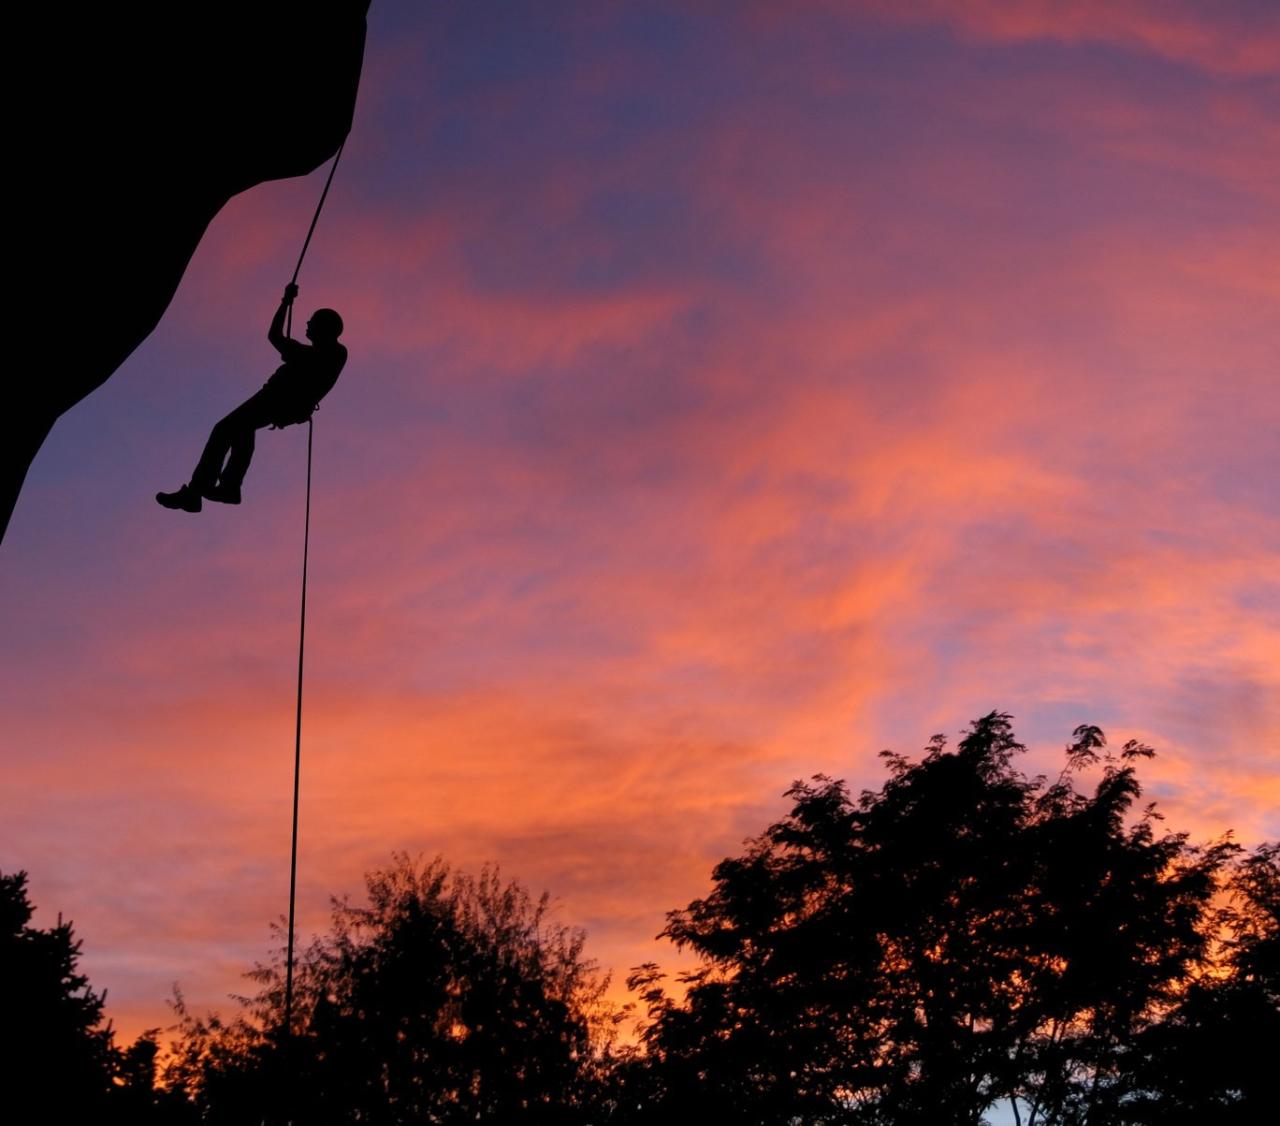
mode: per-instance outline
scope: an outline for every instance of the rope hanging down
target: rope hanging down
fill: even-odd
[[[286,970],[285,1006],[283,1026],[284,1037],[287,1043],[292,1037],[292,1018],[298,829],[301,753],[301,735],[307,580],[312,469],[313,419],[308,419],[307,470],[298,662],[295,738],[288,924]],[[295,285],[345,144],[345,137],[337,151],[291,279],[291,284]],[[286,335],[291,335],[292,321],[292,303],[287,310]]]
[[[292,1014],[297,857],[301,752],[302,703],[308,554],[309,550],[309,521],[311,493],[313,424],[309,418],[308,429],[306,497],[304,527],[304,546],[302,575],[296,713],[290,873],[285,1008],[284,1026],[286,1038],[292,1036]]]

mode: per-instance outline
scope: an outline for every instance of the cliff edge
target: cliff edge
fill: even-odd
[[[17,311],[8,331],[27,340],[25,371],[10,371],[9,405],[0,414],[0,540],[30,465],[57,418],[106,381],[159,322],[209,221],[232,196],[262,181],[307,174],[333,155],[350,128],[364,48],[367,0],[258,0],[254,3],[195,1],[182,4],[34,6],[9,20],[11,51],[22,55],[30,77],[19,80],[10,180]]]

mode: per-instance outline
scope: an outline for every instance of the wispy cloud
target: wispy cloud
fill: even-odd
[[[400,848],[486,861],[562,896],[565,919],[590,923],[596,953],[619,970],[653,955],[664,912],[703,890],[711,864],[778,813],[786,784],[820,769],[874,786],[882,746],[907,751],[995,706],[1015,711],[1035,768],[1054,766],[1070,727],[1087,720],[1161,748],[1146,772],[1174,827],[1274,836],[1280,749],[1280,513],[1275,496],[1277,229],[1265,9],[1081,4],[828,5],[830,25],[729,4],[648,17],[547,8],[546,28],[495,29],[480,10],[399,14],[415,33],[377,40],[356,134],[305,274],[303,298],[344,312],[353,360],[319,415],[309,608],[303,840],[304,926],[323,926],[327,893],[359,890],[361,872]],[[0,806],[3,858],[31,868],[38,903],[76,917],[93,974],[127,1030],[161,1022],[168,982],[180,978],[195,1004],[218,1003],[284,906],[304,441],[299,430],[263,435],[242,506],[179,523],[148,499],[187,471],[208,425],[271,370],[264,329],[315,185],[281,182],[237,199],[212,228],[165,323],[125,370],[53,435],[2,557],[8,781]],[[1189,64],[1127,72],[1113,48]],[[1079,47],[1044,67],[1037,47],[1051,40]]]

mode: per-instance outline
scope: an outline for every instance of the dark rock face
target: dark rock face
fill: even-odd
[[[28,342],[24,372],[9,371],[12,389],[0,417],[0,538],[7,524],[29,466],[56,419],[106,380],[158,323],[208,223],[231,196],[261,181],[306,174],[331,157],[350,128],[363,53],[368,0],[197,0],[169,3],[40,5],[9,20],[11,52],[32,69],[15,94],[17,190],[11,213],[20,317],[9,320],[10,339]]]

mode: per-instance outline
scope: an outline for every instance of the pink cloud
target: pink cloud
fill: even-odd
[[[358,173],[335,199],[303,287],[348,315],[354,360],[320,415],[307,669],[304,928],[323,926],[329,892],[358,892],[361,872],[402,847],[476,866],[485,859],[562,897],[565,920],[590,922],[594,952],[617,970],[668,952],[652,943],[665,911],[704,891],[710,866],[777,813],[788,781],[821,770],[877,785],[879,748],[909,751],[994,706],[1011,709],[1048,770],[1072,724],[1092,720],[1161,748],[1149,776],[1175,827],[1274,834],[1279,640],[1274,579],[1279,534],[1265,447],[1280,426],[1274,383],[1277,236],[1265,104],[1247,85],[1168,101],[1118,77],[1091,83],[957,65],[949,86],[828,65],[782,86],[847,100],[825,113],[777,95],[791,58],[767,52],[733,95],[600,158],[555,154],[514,185],[501,164],[438,170],[448,189],[363,198]],[[168,981],[181,979],[195,1005],[220,1003],[280,912],[287,841],[302,433],[264,435],[244,507],[179,526],[150,503],[151,478],[185,470],[207,423],[191,400],[250,391],[272,365],[261,325],[288,273],[311,186],[280,183],[237,200],[213,228],[160,335],[89,411],[115,438],[74,448],[85,492],[36,482],[79,555],[5,578],[15,646],[3,689],[12,715],[3,843],[34,870],[60,873],[38,899],[77,917],[95,982],[110,986],[123,1026],[157,1023]],[[1264,32],[1242,53],[1227,43],[1230,19],[1196,39],[1191,8],[1080,4],[920,8],[985,42],[1103,42],[1135,47],[1228,75],[1255,74]],[[689,247],[625,256],[648,236],[585,220],[594,199],[634,185],[690,204]],[[590,60],[568,85],[602,95],[637,63]],[[526,106],[518,85],[466,104],[476,127]],[[97,496],[116,505],[98,543],[73,538]],[[355,158],[375,162],[384,142],[371,125]],[[115,476],[124,444],[138,445],[128,483]],[[511,272],[469,269],[475,247]],[[144,420],[188,412],[162,433]]]
[[[834,0],[835,10],[873,12],[882,18],[906,22],[940,22],[953,26],[968,38],[1012,44],[1044,39],[1069,44],[1106,44],[1153,54],[1211,72],[1238,77],[1274,76],[1280,69],[1280,22],[1266,5],[1230,0],[1207,7],[1192,0],[1169,2],[1130,0],[936,0],[906,5],[877,0],[846,5]]]

